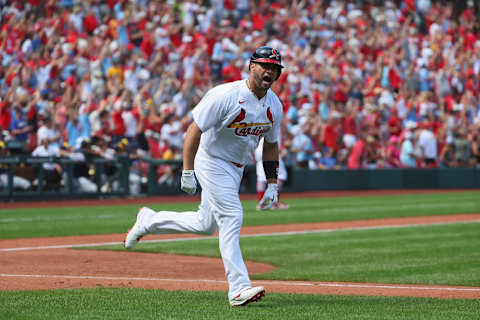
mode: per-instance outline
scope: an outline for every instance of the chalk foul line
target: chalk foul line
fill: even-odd
[[[350,288],[400,289],[411,290],[419,290],[463,292],[480,292],[480,287],[443,287],[439,286],[411,285],[376,284],[344,283],[312,282],[292,282],[255,280],[257,281],[251,281],[256,284],[289,286],[294,287],[306,286],[325,287]],[[79,275],[58,275],[36,274],[0,274],[0,277],[30,278],[65,279],[74,279],[87,280],[85,279],[102,280],[129,281],[160,281],[167,282],[200,283],[215,283],[228,285],[226,280],[204,279],[189,279],[167,278],[143,277],[127,277],[105,276]]]
[[[305,234],[322,233],[342,231],[368,230],[379,229],[417,227],[436,225],[458,224],[471,223],[480,223],[480,220],[469,220],[467,221],[439,222],[414,224],[399,224],[375,226],[348,227],[344,228],[321,229],[298,231],[276,232],[266,233],[250,234],[240,235],[241,238],[263,237],[270,236],[280,236]],[[58,249],[89,247],[116,245],[123,244],[122,240],[113,242],[88,243],[78,244],[67,244],[43,246],[22,247],[12,248],[4,248],[0,249],[0,252],[23,251],[35,250]],[[212,239],[216,239],[218,236],[203,236],[201,237],[166,239],[162,239],[142,240],[141,243],[155,243],[166,242],[189,241]]]

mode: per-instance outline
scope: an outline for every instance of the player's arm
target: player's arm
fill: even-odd
[[[187,193],[192,194],[196,193],[196,185],[197,187],[194,171],[194,161],[199,145],[202,132],[196,123],[192,122],[188,128],[186,134],[183,147],[183,168],[181,180],[181,189]]]
[[[263,156],[262,156],[264,168],[266,175],[267,179],[267,183],[277,183],[277,176],[279,157],[278,142],[270,143],[265,140],[263,148]]]
[[[183,147],[183,170],[194,170],[194,161],[199,145],[202,132],[196,123],[192,122],[188,128],[186,134]]]
[[[267,180],[267,188],[262,198],[259,203],[261,210],[267,210],[273,207],[278,201],[278,186],[277,182],[279,161],[279,157],[278,142],[270,143],[265,140],[263,150],[263,165],[265,173]]]

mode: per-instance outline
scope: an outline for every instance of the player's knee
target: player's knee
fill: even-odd
[[[201,233],[201,234],[208,235],[213,235],[217,230],[218,229],[216,225],[211,225],[209,226],[205,226]]]

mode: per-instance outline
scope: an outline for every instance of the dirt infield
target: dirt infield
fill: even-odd
[[[226,283],[221,259],[135,252],[118,252],[83,250],[74,250],[69,247],[83,245],[95,245],[119,243],[123,240],[123,234],[88,236],[5,240],[0,240],[0,290],[26,290],[95,287],[121,287],[160,288],[170,290],[214,290],[227,291],[228,287]],[[351,295],[406,296],[423,297],[480,299],[480,287],[462,287],[398,284],[280,281],[253,281],[253,285],[264,285],[269,292]],[[464,214],[460,215],[401,218],[322,223],[245,227],[241,230],[243,236],[263,234],[273,234],[290,232],[323,231],[380,227],[395,227],[413,225],[476,221],[480,221],[480,214]],[[271,271],[275,268],[269,265],[247,261],[247,267],[252,274]],[[159,241],[177,238],[199,238],[195,235],[166,235],[164,236],[147,236],[144,241]],[[63,205],[77,205],[67,201]],[[111,204],[103,199],[101,204]],[[21,203],[14,204],[20,208]],[[85,201],[79,205],[86,205]]]

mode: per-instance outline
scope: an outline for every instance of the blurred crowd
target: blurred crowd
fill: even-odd
[[[151,1],[147,0],[0,0],[1,9],[0,38],[0,152],[32,154],[42,156],[65,156],[82,161],[93,156],[111,159],[120,153],[135,159],[143,157],[168,160],[181,160],[183,135],[191,119],[191,111],[207,90],[220,83],[247,78],[249,57],[258,46],[269,45],[280,50],[285,68],[273,89],[282,100],[285,113],[281,154],[286,164],[297,168],[326,169],[457,167],[480,167],[480,102],[479,98],[480,38],[478,3],[473,1],[406,0],[402,1],[220,0]],[[159,168],[161,181],[169,181],[175,168],[167,165]]]

